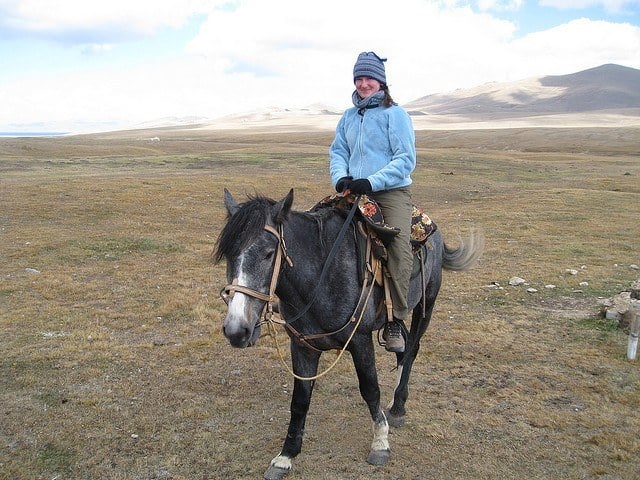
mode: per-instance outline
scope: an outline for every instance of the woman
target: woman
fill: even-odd
[[[391,278],[391,295],[393,303],[393,318],[388,321],[383,334],[386,350],[403,353],[405,346],[401,323],[408,316],[407,297],[413,261],[410,240],[412,206],[410,187],[412,180],[410,176],[416,165],[415,136],[411,120],[408,114],[392,100],[387,84],[384,63],[386,59],[380,57],[373,52],[363,52],[358,57],[353,69],[353,77],[356,90],[352,94],[353,107],[345,111],[336,128],[336,134],[330,149],[330,173],[332,182],[338,192],[349,191],[354,194],[367,194],[378,203],[382,211],[385,223],[400,229],[400,233],[387,248],[387,268]]]

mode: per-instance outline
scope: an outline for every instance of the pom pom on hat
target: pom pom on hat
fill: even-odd
[[[386,84],[386,77],[384,63],[387,59],[379,57],[378,55],[373,52],[361,52],[359,55],[353,69],[354,83],[357,77],[367,77],[372,78],[383,84]]]

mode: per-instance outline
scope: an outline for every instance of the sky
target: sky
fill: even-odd
[[[204,117],[212,120],[230,114],[258,111],[273,107],[295,109],[321,105],[340,111],[350,107],[353,87],[352,67],[359,52],[372,50],[386,59],[387,80],[394,99],[401,104],[432,94],[473,87],[489,82],[506,82],[547,75],[564,75],[611,62],[640,69],[640,0],[313,0],[0,0],[0,132],[95,132],[135,127],[167,117]]]

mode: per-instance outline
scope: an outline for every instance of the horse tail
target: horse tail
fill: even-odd
[[[470,269],[476,264],[484,249],[485,242],[482,233],[477,230],[472,230],[467,239],[460,239],[460,245],[456,248],[450,248],[443,242],[443,262],[442,267],[447,270],[460,271],[465,271]]]

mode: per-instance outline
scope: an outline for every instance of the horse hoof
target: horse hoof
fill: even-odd
[[[389,459],[390,455],[390,450],[372,450],[369,454],[367,458],[367,462],[372,465],[380,466],[386,464]]]
[[[403,427],[405,423],[405,419],[404,415],[400,416],[396,416],[392,414],[388,411],[385,411],[385,415],[387,419],[387,423],[392,427],[397,428]]]
[[[283,468],[271,465],[267,470],[264,475],[264,480],[280,480],[284,478],[288,474],[290,470]]]

